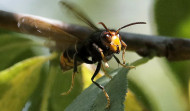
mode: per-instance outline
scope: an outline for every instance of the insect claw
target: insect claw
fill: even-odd
[[[106,97],[107,101],[106,109],[108,109],[110,106],[110,100],[109,96],[105,90],[104,88],[102,89]]]
[[[126,66],[125,64],[121,64],[121,63],[119,64],[125,68],[129,68],[130,69],[135,68],[135,66]]]
[[[68,95],[68,94],[69,93],[65,92],[60,94],[61,96]]]
[[[135,68],[137,67],[134,66],[128,66],[130,69]]]
[[[67,95],[71,92],[72,88],[72,87],[66,92],[61,93],[62,96]]]

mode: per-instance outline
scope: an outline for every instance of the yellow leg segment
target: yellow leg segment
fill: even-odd
[[[104,63],[105,63],[105,67],[108,68],[109,66],[106,59],[105,58],[102,50],[99,48],[100,53]]]
[[[125,64],[125,51],[127,47],[127,44],[123,41],[121,39],[121,43],[124,48],[123,51],[122,56],[123,64]]]
[[[67,95],[72,91],[74,84],[74,80],[76,72],[75,71],[72,75],[72,82],[70,88],[67,92],[62,93],[61,95]]]
[[[125,68],[130,68],[131,69],[136,67],[134,66],[127,66],[124,64],[118,63]]]
[[[122,55],[123,64],[125,64],[125,53],[126,47],[124,47]]]
[[[103,91],[105,96],[107,100],[107,103],[106,108],[109,108],[110,106],[110,100],[109,96],[103,87],[102,91]]]

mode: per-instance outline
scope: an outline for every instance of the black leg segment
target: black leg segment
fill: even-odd
[[[116,60],[118,64],[121,64],[120,60],[113,54],[114,59]]]
[[[77,72],[77,53],[75,53],[74,56],[74,68],[73,73]]]
[[[103,89],[103,86],[102,86],[96,82],[94,80],[95,76],[97,75],[100,70],[101,66],[101,61],[99,61],[96,69],[91,79],[93,83],[99,87],[101,89]]]
[[[94,80],[95,76],[97,75],[100,70],[101,66],[101,61],[99,61],[96,69],[94,74],[93,75],[91,79],[93,83],[101,89],[102,89],[103,92],[107,100],[107,103],[106,108],[109,108],[110,104],[110,100],[109,96],[105,90],[103,86],[102,86],[96,82]]]

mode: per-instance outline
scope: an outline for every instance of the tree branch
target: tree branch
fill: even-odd
[[[0,11],[0,28],[3,29],[14,31],[22,33],[26,33],[43,37],[54,40],[59,42],[63,41],[63,36],[68,34],[69,33],[82,39],[88,37],[93,31],[86,27],[76,25],[68,24],[58,21],[35,16],[13,13],[2,11]],[[140,55],[144,57],[153,56],[165,57],[169,60],[173,61],[182,60],[186,60],[190,59],[190,39],[171,38],[167,37],[143,35],[139,34],[135,34],[123,32],[120,32],[122,39],[126,42],[128,46],[127,50],[135,51],[136,52]],[[71,35],[70,39],[72,42],[72,37]],[[64,33],[67,32],[66,34]]]

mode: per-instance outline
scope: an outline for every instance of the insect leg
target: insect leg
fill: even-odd
[[[113,54],[113,56],[117,62],[117,63],[126,68],[135,68],[135,66],[126,66],[126,65],[121,63],[119,59]]]
[[[74,84],[74,79],[77,72],[77,53],[75,53],[74,56],[74,67],[72,76],[72,80],[71,85],[68,91],[61,94],[62,95],[66,95],[70,93],[73,88]]]
[[[101,67],[106,77],[107,77],[111,79],[112,79],[112,75],[111,77],[105,70],[103,64],[101,64]]]
[[[92,82],[101,89],[102,89],[102,92],[103,90],[105,97],[106,95],[107,103],[106,107],[107,109],[110,105],[110,100],[109,96],[105,90],[103,86],[102,86],[96,82],[94,80],[95,76],[97,75],[100,70],[101,66],[101,61],[99,61],[96,69],[91,79]]]
[[[104,61],[106,69],[107,68],[109,67],[109,66],[106,59],[105,58],[103,52],[104,51],[100,48],[94,43],[93,44],[94,48],[100,53],[103,61]]]
[[[75,49],[76,53],[78,53],[77,46],[77,40],[75,44]]]
[[[127,47],[127,44],[122,40],[121,39],[121,43],[124,48],[123,51],[122,56],[123,64],[125,64],[125,51]]]

